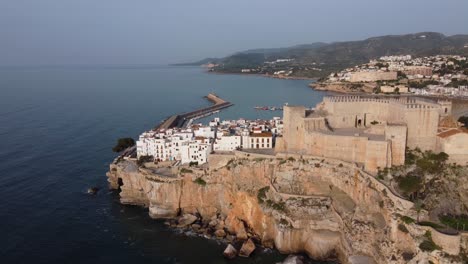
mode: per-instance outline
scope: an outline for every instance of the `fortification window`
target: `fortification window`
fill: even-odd
[[[445,113],[449,112],[448,111],[447,107],[446,109],[445,107]]]

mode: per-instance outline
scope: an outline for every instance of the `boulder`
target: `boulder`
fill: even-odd
[[[219,220],[221,221],[218,221],[217,226],[216,224],[215,229],[223,229],[225,228],[225,224],[223,220]]]
[[[251,253],[255,250],[255,245],[251,239],[248,239],[248,240],[244,242],[239,252],[239,256],[244,257],[249,257]]]
[[[237,250],[230,244],[228,244],[228,245],[224,251],[223,254],[223,256],[229,259],[231,259],[235,258],[237,254]]]
[[[218,229],[220,230],[216,230],[214,234],[215,234],[216,237],[221,238],[226,236],[226,232],[222,229]]]
[[[201,227],[199,224],[192,224],[192,229],[195,231],[199,231]]]
[[[211,227],[213,227],[213,228],[217,226],[218,225],[218,221],[217,220],[214,220],[210,221],[208,225]]]
[[[280,264],[304,264],[304,257],[296,255],[290,255]]]
[[[89,192],[87,193],[93,195],[97,194],[98,190],[99,192],[99,188],[97,187],[90,187],[92,188],[88,188],[87,192]]]
[[[237,231],[236,235],[239,240],[247,240],[248,238],[247,231],[246,233],[245,228],[241,227],[243,228],[241,228]]]
[[[184,214],[183,216],[178,219],[178,227],[185,227],[194,223],[197,219],[197,217],[191,214]]]

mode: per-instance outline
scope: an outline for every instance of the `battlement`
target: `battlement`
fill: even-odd
[[[444,105],[451,105],[451,101],[443,100],[434,101],[421,98],[407,97],[389,97],[367,96],[362,96],[358,95],[354,96],[347,96],[325,96],[323,100],[326,103],[363,103],[367,102],[372,103],[400,105],[401,107],[409,109],[418,108],[427,109],[438,108]]]

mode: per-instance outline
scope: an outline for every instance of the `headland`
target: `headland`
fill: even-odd
[[[467,194],[468,130],[450,121],[451,103],[443,100],[428,100],[411,97],[329,96],[313,109],[297,106],[284,106],[284,119],[222,121],[215,118],[207,127],[195,123],[185,127],[160,128],[143,133],[137,143],[137,154],[119,156],[111,165],[107,174],[110,187],[119,190],[122,203],[147,207],[152,218],[166,219],[169,226],[192,231],[207,238],[223,240],[228,245],[224,253],[227,258],[250,256],[257,247],[275,248],[284,254],[305,253],[313,259],[322,260],[336,259],[343,263],[464,263],[468,248],[468,236],[465,227],[448,228],[436,223],[438,217],[462,215],[467,213],[468,198]],[[406,181],[415,179],[419,181],[416,185]]]

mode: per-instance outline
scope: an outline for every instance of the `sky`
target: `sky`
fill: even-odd
[[[274,0],[108,0],[0,0],[0,65],[88,65],[129,64],[165,64],[192,61],[210,57],[223,57],[238,51],[255,48],[272,48],[319,42],[358,40],[380,35],[414,33],[425,31],[441,32],[447,35],[468,34],[468,0]]]

